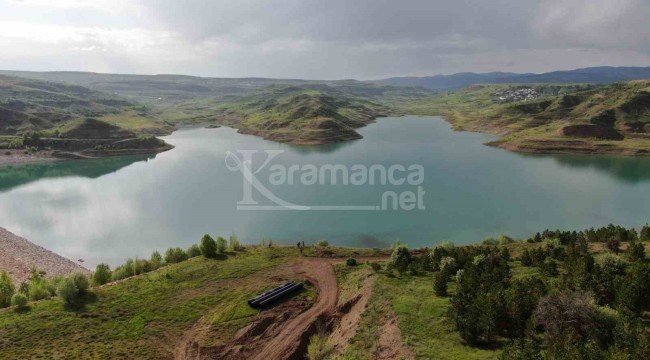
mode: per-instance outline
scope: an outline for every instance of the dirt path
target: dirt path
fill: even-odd
[[[254,360],[287,359],[296,357],[297,352],[305,340],[305,334],[309,332],[319,318],[332,316],[336,311],[338,299],[338,287],[337,278],[331,262],[323,259],[302,259],[292,266],[297,275],[303,275],[318,288],[319,294],[317,301],[311,308],[286,323],[278,334],[267,342],[256,355],[250,359]]]

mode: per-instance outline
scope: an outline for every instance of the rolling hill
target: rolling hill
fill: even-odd
[[[556,71],[539,74],[526,73],[522,74],[503,72],[481,73],[460,73],[449,75],[442,75],[419,77],[396,77],[382,80],[378,82],[392,85],[409,86],[417,86],[436,91],[444,91],[457,90],[475,84],[498,83],[502,84],[511,83],[586,83],[607,84],[622,81],[650,79],[650,67],[609,67],[603,66],[564,71]]]
[[[248,96],[233,98],[228,101],[209,99],[180,104],[168,121],[180,120],[201,123],[211,122],[234,127],[243,133],[257,135],[275,141],[287,143],[312,145],[356,139],[361,137],[354,129],[367,125],[377,117],[400,114],[391,108],[378,102],[351,95],[350,91],[359,91],[359,89],[341,89],[325,85],[315,85],[293,86],[275,85],[256,91]],[[386,96],[383,92],[373,96]]]
[[[439,95],[432,101],[417,101],[410,103],[405,111],[426,115],[445,115],[457,130],[481,131],[501,135],[500,139],[491,144],[516,151],[558,153],[568,152],[577,153],[600,153],[634,155],[650,155],[650,81],[632,81],[607,85],[563,85],[559,84],[507,85],[475,85],[453,93]]]

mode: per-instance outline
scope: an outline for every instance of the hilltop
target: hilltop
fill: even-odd
[[[325,85],[314,85],[292,86],[275,85],[258,90],[249,95],[224,101],[220,100],[207,100],[180,104],[172,115],[184,121],[205,122],[213,122],[234,127],[243,133],[261,136],[267,139],[280,142],[311,145],[343,141],[362,138],[354,129],[367,125],[377,117],[401,114],[392,108],[369,98],[382,98],[396,95],[388,95],[380,89],[351,87],[342,88]],[[362,92],[366,98],[354,95]]]
[[[490,144],[516,151],[554,153],[590,153],[633,155],[650,155],[650,83],[646,81],[632,81],[607,85],[558,84],[479,84],[454,92],[437,95],[432,101],[415,101],[409,103],[404,111],[430,115],[436,114],[445,115],[457,130],[478,131],[500,135],[502,137]]]

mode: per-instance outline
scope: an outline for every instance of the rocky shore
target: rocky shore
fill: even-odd
[[[32,267],[45,272],[46,277],[61,275],[65,275],[74,272],[82,272],[90,274],[90,271],[82,266],[70,260],[60,256],[52,252],[10,232],[5,229],[0,227],[0,271],[7,271],[13,279],[16,285],[23,281],[28,280]]]

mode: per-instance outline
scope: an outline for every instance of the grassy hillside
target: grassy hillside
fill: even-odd
[[[352,86],[341,88],[323,85],[287,86],[277,85],[258,90],[249,96],[227,99],[197,101],[183,104],[164,116],[168,121],[195,122],[210,122],[232,126],[239,129],[243,133],[258,135],[274,141],[298,144],[318,144],[357,139],[362,137],[354,130],[371,122],[377,117],[400,114],[391,108],[369,98],[397,98],[401,95],[397,92],[388,94],[383,88],[360,88]]]
[[[584,85],[475,85],[459,91],[438,95],[433,100],[409,102],[403,110],[428,115],[438,114],[447,116],[456,129],[461,130],[489,132],[503,136],[492,144],[517,151],[559,153],[564,152],[587,153],[603,153],[633,155],[650,155],[650,83],[646,81],[633,81],[602,86]],[[521,97],[527,93],[533,93],[529,99]]]
[[[108,120],[117,125],[145,133],[164,133],[169,131],[169,127],[156,121],[148,112],[146,108],[123,98],[89,89],[81,86],[0,75],[0,135],[17,135],[34,131],[48,130],[75,120],[92,117]]]

